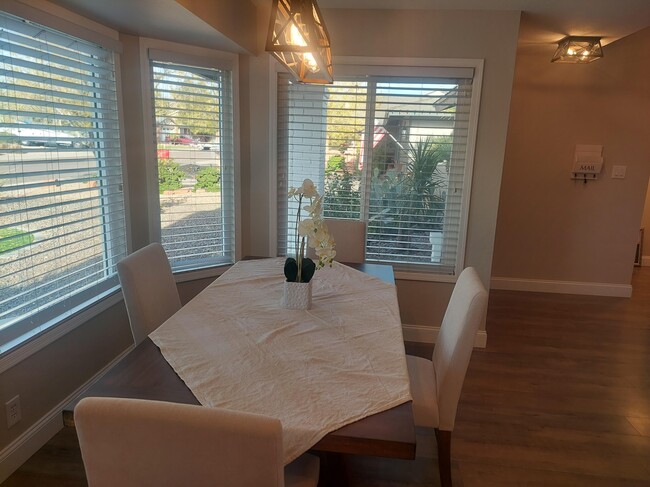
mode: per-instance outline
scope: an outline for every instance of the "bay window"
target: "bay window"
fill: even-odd
[[[473,68],[394,68],[377,66],[362,74],[342,74],[333,85],[306,85],[292,82],[287,75],[280,74],[278,84],[278,253],[286,253],[286,241],[292,241],[296,208],[285,197],[289,187],[300,185],[304,178],[311,178],[324,193],[324,217],[358,219],[367,222],[366,256],[368,261],[392,263],[401,269],[424,270],[440,274],[454,274],[462,263],[462,257],[471,170],[472,129],[471,124],[476,97]],[[355,70],[363,73],[363,66]]]
[[[118,284],[115,265],[126,253],[126,227],[114,54],[105,48],[5,13],[0,13],[0,353],[38,333],[113,289]]]
[[[160,237],[174,271],[195,269],[234,262],[235,228],[232,70],[225,68],[213,68],[187,65],[155,59],[155,52],[151,68],[158,181]]]

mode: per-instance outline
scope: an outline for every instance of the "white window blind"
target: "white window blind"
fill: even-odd
[[[299,185],[305,177],[312,179],[324,194],[324,215],[333,218],[363,219],[367,224],[366,260],[399,264],[403,268],[427,266],[433,272],[451,274],[455,271],[461,234],[463,197],[472,91],[472,69],[455,70],[454,77],[440,77],[438,68],[436,77],[381,76],[377,75],[350,77],[326,86],[312,86],[293,83],[283,73],[278,78],[278,188],[279,253],[285,253],[287,239],[293,236],[296,209],[285,198],[288,187]]]
[[[80,306],[117,285],[115,265],[126,253],[125,218],[119,128],[113,53],[100,47],[30,22],[2,13],[0,17],[0,351],[4,351],[17,341],[37,333]]]
[[[173,269],[183,270],[234,262],[234,176],[232,73],[228,70],[181,65],[167,62],[151,61],[154,103],[155,137],[157,149],[161,241],[168,255]]]

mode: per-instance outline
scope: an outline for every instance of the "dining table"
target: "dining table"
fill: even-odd
[[[343,265],[335,262],[333,267],[318,270],[314,278],[313,304],[310,310],[287,310],[282,307],[282,258],[239,261],[127,354],[63,409],[64,426],[74,427],[74,408],[83,397],[122,397],[236,409],[279,416],[287,441],[285,456],[287,463],[305,450],[409,459],[415,458],[415,431],[397,297],[392,266],[368,263]]]

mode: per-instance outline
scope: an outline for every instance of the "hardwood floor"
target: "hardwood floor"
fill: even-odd
[[[464,386],[452,440],[452,473],[455,486],[613,486],[650,485],[650,268],[635,269],[633,298],[629,299],[491,291],[488,316],[488,348],[474,351]],[[418,448],[416,461],[345,457],[339,467],[351,487],[425,486],[438,485],[434,431],[418,430]],[[5,482],[2,486],[85,486],[83,469],[73,429],[64,429]],[[431,346],[419,344],[407,344],[408,353],[430,356]]]

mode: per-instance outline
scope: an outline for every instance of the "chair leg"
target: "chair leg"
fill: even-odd
[[[451,456],[450,452],[451,440],[451,431],[435,429],[435,433],[437,442],[438,454],[438,460],[440,479],[442,487],[452,487],[451,468]]]

